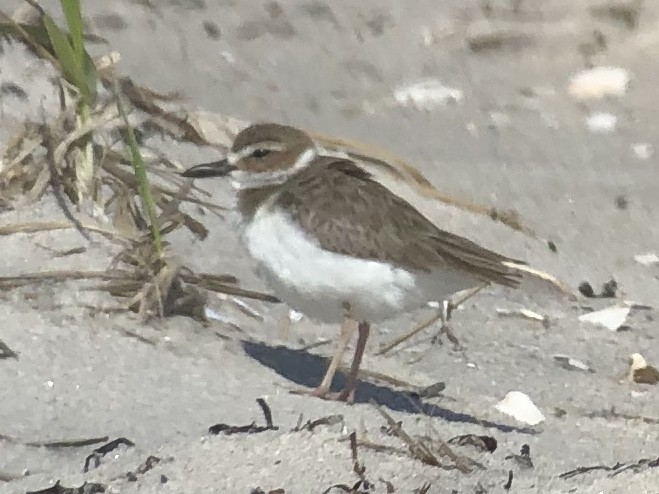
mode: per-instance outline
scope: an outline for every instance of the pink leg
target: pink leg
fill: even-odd
[[[354,331],[354,321],[350,320],[343,323],[341,337],[337,350],[334,355],[321,384],[313,390],[292,391],[296,394],[309,394],[313,396],[328,400],[341,401],[349,403],[353,403],[354,399],[354,392],[359,371],[366,344],[370,331],[370,326],[368,322],[364,321],[358,324],[358,339],[350,369],[343,389],[337,393],[330,392],[330,387],[335,373],[339,365],[341,358]]]
[[[345,385],[343,389],[339,394],[337,398],[340,401],[345,401],[350,403],[354,402],[354,392],[359,371],[366,344],[370,331],[370,326],[368,322],[363,321],[358,324],[358,339],[349,374]]]
[[[355,330],[355,321],[350,319],[346,318],[341,326],[341,336],[337,348],[333,357],[319,386],[312,392],[315,396],[324,397],[328,395],[335,373],[341,362],[344,354]]]
[[[296,394],[307,394],[326,399],[337,399],[338,393],[330,393],[330,388],[336,371],[341,363],[342,358],[356,328],[356,321],[346,317],[341,326],[341,335],[337,347],[324,376],[319,386],[312,390],[298,390],[292,391]]]

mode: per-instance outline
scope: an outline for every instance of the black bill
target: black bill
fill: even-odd
[[[227,175],[232,172],[235,168],[232,164],[231,166],[225,158],[221,160],[197,165],[196,165],[181,173],[181,176],[188,178],[199,178],[222,177]]]

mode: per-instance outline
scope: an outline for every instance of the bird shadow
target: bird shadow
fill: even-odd
[[[393,411],[439,418],[448,422],[473,424],[507,433],[512,432],[528,434],[538,434],[537,430],[530,428],[522,428],[480,419],[465,413],[457,412],[435,404],[424,403],[416,393],[403,391],[365,381],[359,380],[355,392],[355,403],[369,403],[374,402]],[[327,359],[302,350],[293,349],[283,346],[271,346],[261,342],[242,341],[242,345],[246,353],[261,364],[271,369],[283,377],[299,385],[310,388],[317,386],[323,376],[327,366]],[[332,391],[339,391],[345,383],[345,377],[338,372],[332,383]]]

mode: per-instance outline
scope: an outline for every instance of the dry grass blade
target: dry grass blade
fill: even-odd
[[[182,136],[172,135],[170,130],[165,127],[160,126],[167,134],[177,138],[182,138],[189,142],[199,145],[213,145],[207,140],[191,125],[187,122],[186,118],[180,116],[166,110],[157,104],[160,101],[171,101],[179,97],[176,95],[164,95],[138,85],[128,78],[124,78],[119,81],[122,94],[126,96],[135,107],[153,116],[156,116],[169,123],[173,124],[180,129]]]
[[[119,269],[108,271],[52,271],[29,273],[13,276],[0,277],[0,289],[12,289],[35,283],[52,282],[62,282],[80,280],[101,280],[109,283],[98,288],[117,296],[130,298],[129,307],[145,317],[152,314],[164,317],[176,314],[187,315],[202,319],[207,297],[199,288],[207,289],[221,293],[275,303],[280,301],[271,295],[231,286],[238,281],[234,276],[226,274],[197,274],[168,261],[160,261],[149,265],[136,263],[131,270]]]
[[[2,196],[7,200],[26,193],[31,197],[39,197],[45,189],[50,178],[49,170],[38,160],[34,160],[34,155],[43,145],[44,138],[38,127],[31,125],[26,125],[9,141],[1,155],[4,166],[0,175],[0,188]]]
[[[101,271],[45,271],[47,272],[26,273],[21,275],[0,277],[0,288],[4,289],[24,286],[28,284],[44,282],[61,282],[75,280],[101,280],[106,281],[131,279],[133,275],[129,272],[125,271],[117,271],[113,272]]]
[[[74,225],[67,221],[53,221],[51,222],[35,222],[15,224],[0,226],[0,236],[16,234],[17,233],[35,233],[56,230],[63,230],[76,228]],[[92,224],[84,223],[83,227],[91,232],[98,233],[110,239],[122,239],[116,232]]]
[[[511,262],[503,262],[503,264],[507,266],[522,272],[539,279],[545,281],[573,300],[577,300],[578,296],[569,286],[552,275],[548,273],[527,265],[522,265]]]
[[[0,278],[0,288],[21,286],[31,283],[94,279],[107,282],[103,288],[111,293],[130,298],[129,305],[144,317],[153,314],[160,316],[183,313],[197,317],[204,310],[207,290],[272,302],[279,302],[274,296],[237,287],[235,277],[228,275],[196,274],[165,258],[159,238],[183,225],[199,238],[207,237],[208,231],[204,225],[179,209],[181,202],[200,204],[216,214],[225,208],[195,197],[202,192],[167,168],[168,160],[153,160],[149,172],[157,175],[161,183],[172,183],[176,188],[149,184],[136,137],[127,114],[133,107],[144,112],[136,119],[146,128],[155,128],[177,139],[203,145],[213,145],[189,120],[190,113],[166,110],[165,104],[178,99],[178,95],[164,95],[135,84],[128,78],[118,79],[112,68],[105,68],[99,73],[85,49],[80,2],[73,0],[61,4],[67,23],[68,33],[57,26],[48,13],[32,2],[38,13],[40,32],[24,28],[0,11],[0,17],[6,21],[10,34],[24,41],[40,57],[50,62],[63,76],[60,93],[61,114],[52,121],[38,126],[28,126],[6,146],[2,156],[4,165],[0,180],[3,191],[0,204],[4,204],[18,194],[27,194],[29,199],[38,200],[50,184],[65,215],[69,210],[65,195],[79,205],[83,198],[105,203],[105,212],[112,208],[115,231],[80,223],[77,217],[67,215],[68,222],[46,222],[1,226],[0,235],[76,228],[100,233],[113,239],[120,238],[129,241],[131,253],[125,251],[114,264],[121,263],[128,267],[108,272],[75,272],[71,271],[31,273],[21,276]],[[132,163],[120,153],[111,149],[107,139],[100,144],[101,132],[128,133]],[[115,87],[115,100],[97,100],[97,76],[106,88]],[[109,199],[101,198],[102,185],[109,186],[113,194]],[[132,103],[131,109],[124,107],[123,94]],[[135,196],[138,192],[142,200],[141,208]],[[96,156],[101,156],[101,167],[97,166]],[[133,170],[123,165],[133,164]],[[147,234],[149,223],[153,229]]]
[[[380,414],[386,421],[388,426],[394,435],[400,439],[405,443],[413,457],[426,464],[443,468],[450,468],[441,463],[430,447],[422,440],[414,438],[404,431],[400,425],[386,412],[375,402],[371,399],[371,403]],[[450,458],[454,463],[456,468],[463,473],[471,473],[471,468],[463,462],[461,458],[453,452],[445,442],[441,441],[441,454]]]
[[[270,295],[240,288],[234,285],[238,281],[234,276],[226,274],[198,274],[167,259],[161,259],[149,239],[146,237],[118,255],[113,262],[114,266],[121,263],[129,266],[133,273],[133,277],[114,281],[105,287],[112,295],[130,298],[129,307],[140,314],[144,318],[154,315],[161,317],[177,314],[204,320],[207,296],[201,289],[210,290],[226,294],[278,303],[276,298]]]
[[[443,318],[441,312],[438,312],[421,323],[418,324],[406,333],[385,344],[375,352],[375,355],[384,355],[393,349],[435,323]]]
[[[38,127],[28,123],[14,136],[8,141],[2,154],[5,162],[3,168],[2,175],[7,174],[10,169],[24,160],[28,156],[33,153],[36,148],[41,145],[43,140],[38,131]]]
[[[181,276],[184,281],[196,284],[201,287],[209,290],[229,295],[242,297],[274,303],[278,303],[281,301],[276,297],[269,294],[241,288],[233,285],[227,284],[227,281],[223,280],[223,275],[183,273]]]
[[[12,26],[15,31],[30,48],[42,58],[49,61],[54,67],[60,70],[60,66],[59,63],[54,56],[22,26],[1,10],[0,11],[0,18]]]
[[[194,197],[178,197],[180,196],[179,192],[160,186],[156,184],[152,184],[152,190],[156,193],[163,194],[173,198],[177,197],[183,202],[193,203],[207,208],[212,211],[217,212],[226,210],[226,208],[210,202],[201,200]],[[103,164],[103,169],[122,182],[127,186],[133,188],[137,187],[137,183],[132,172],[125,170],[115,162],[111,160],[105,160]]]
[[[116,78],[114,78],[112,86],[116,105],[124,124],[126,136],[124,140],[127,147],[130,153],[133,170],[142,206],[149,220],[154,247],[160,257],[164,255],[159,219],[156,213],[156,207],[151,188],[142,157],[142,154],[139,148],[133,127],[128,120],[128,113],[123,102]]]
[[[120,118],[116,109],[109,105],[89,117],[83,124],[69,132],[59,143],[54,149],[53,156],[57,163],[63,162],[66,154],[72,145],[84,137],[98,130],[105,128],[112,122]]]
[[[376,353],[376,355],[384,355],[393,349],[428,327],[438,321],[442,321],[442,332],[448,333],[451,340],[451,333],[447,324],[450,317],[451,311],[455,309],[487,287],[490,283],[483,283],[475,287],[453,294],[453,298],[445,302],[445,308],[441,308],[432,316],[425,321],[417,325],[406,333],[396,338],[389,343],[381,347]]]
[[[372,400],[371,403],[387,422],[388,427],[392,430],[394,435],[402,440],[406,445],[413,456],[426,464],[441,467],[442,465],[439,460],[426,446],[413,438],[402,429],[397,422],[376,403]]]

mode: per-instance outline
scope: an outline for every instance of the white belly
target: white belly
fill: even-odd
[[[246,226],[243,238],[248,251],[258,264],[258,274],[263,277],[273,290],[274,294],[293,308],[302,312],[314,319],[325,322],[340,322],[343,315],[343,306],[348,303],[353,317],[360,320],[376,321],[389,318],[414,308],[420,307],[430,300],[440,300],[447,295],[470,286],[464,279],[454,277],[430,280],[426,274],[422,276],[384,262],[358,259],[324,250],[309,236],[295,225],[284,212],[260,209]],[[444,287],[428,287],[429,280],[433,286],[436,281],[446,282]]]

